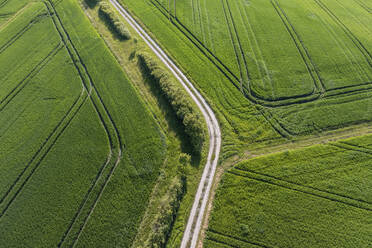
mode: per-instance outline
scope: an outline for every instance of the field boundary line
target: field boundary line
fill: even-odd
[[[301,193],[320,198],[341,204],[347,205],[356,208],[367,211],[372,211],[372,207],[368,206],[363,206],[360,204],[350,202],[343,200],[337,199],[326,195],[322,195],[323,192],[322,192],[318,190],[313,190],[319,192],[312,192],[308,190],[306,190],[306,187],[298,185],[292,183],[288,183],[282,180],[278,180],[271,177],[269,177],[255,173],[251,173],[251,174],[255,174],[255,176],[249,175],[250,172],[246,171],[240,171],[240,173],[236,171],[232,170],[226,172],[232,175],[250,179],[264,183],[270,184],[279,187],[289,190]],[[290,185],[292,186],[285,185],[282,183],[286,183]],[[281,182],[276,182],[279,181]]]

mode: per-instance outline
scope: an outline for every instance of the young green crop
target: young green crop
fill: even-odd
[[[73,245],[87,247],[93,242],[96,246],[111,247],[119,243],[126,248],[132,243],[145,210],[154,184],[165,156],[166,146],[162,132],[147,108],[117,62],[75,1],[71,0],[30,2],[26,1],[9,1],[0,8],[0,14],[4,10],[15,10],[0,28],[0,77],[2,81],[0,88],[0,134],[1,138],[0,159],[0,243],[10,246],[50,247],[57,246],[65,247]]]
[[[370,158],[372,151],[369,145],[371,139],[370,135],[363,138],[356,138],[327,145],[318,145],[303,149],[285,152],[253,159],[238,164],[225,175],[217,192],[210,220],[205,243],[205,247],[213,247],[217,244],[223,247],[223,244],[240,247],[260,246],[267,247],[367,247],[372,241],[370,222],[372,206],[372,185],[369,179],[372,174]],[[345,143],[355,143],[359,145],[345,145]]]
[[[227,135],[225,156],[231,155],[239,143],[252,147],[275,141],[281,137],[287,138],[335,129],[372,120],[369,109],[372,105],[369,95],[371,90],[372,70],[371,50],[372,38],[370,26],[371,18],[363,1],[321,1],[317,0],[302,2],[291,0],[264,1],[226,0],[221,1],[205,0],[181,1],[139,1],[129,0],[120,2],[133,13],[141,21],[187,73],[220,113],[220,120]]]

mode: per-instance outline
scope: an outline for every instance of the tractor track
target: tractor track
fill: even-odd
[[[64,26],[62,21],[52,2],[50,0],[45,2],[49,13],[52,17],[55,26],[62,39],[75,66],[83,82],[84,87],[87,91],[92,92],[89,96],[89,98],[98,116],[108,138],[110,146],[110,151],[106,161],[100,169],[95,179],[80,205],[77,211],[71,221],[69,226],[61,238],[58,247],[62,247],[67,246],[71,247],[75,246],[88,221],[113,174],[115,170],[121,161],[123,144],[121,136],[115,123],[95,85],[83,61]],[[117,157],[114,162],[112,159],[113,155]]]
[[[52,51],[33,68],[26,76],[0,101],[0,112],[3,111],[6,106],[22,91],[41,70],[51,62],[54,57],[63,47],[62,43],[59,43]]]
[[[348,198],[344,199],[337,199],[337,197],[333,196],[328,193],[323,192],[317,189],[310,188],[306,186],[300,184],[296,184],[292,182],[288,182],[281,179],[276,179],[275,177],[269,176],[255,172],[251,172],[243,170],[239,170],[241,172],[233,171],[234,170],[226,172],[235,176],[246,178],[275,186],[289,190],[301,193],[315,197],[320,198],[341,204],[367,211],[372,211],[372,206],[367,202],[363,202],[359,200],[352,200]],[[339,198],[344,198],[343,196]],[[334,195],[336,194],[331,193]],[[255,174],[254,175],[249,174]]]
[[[44,159],[48,154],[61,136],[80,110],[87,98],[87,95],[84,99],[83,96],[85,91],[83,89],[80,95],[76,99],[67,112],[45,140],[38,150],[33,156],[26,166],[6,192],[2,197],[0,201],[0,210],[1,208],[0,218],[4,215],[14,201],[27,183],[29,181]],[[30,172],[22,182],[21,180],[24,175],[25,175],[30,167]],[[17,191],[11,197],[11,193],[15,190]],[[14,188],[20,184],[18,189]],[[35,165],[33,166],[34,161],[37,161]],[[10,199],[7,201],[8,197]]]

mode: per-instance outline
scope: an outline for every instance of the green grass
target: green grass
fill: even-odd
[[[371,237],[372,185],[369,179],[372,175],[371,164],[372,151],[369,146],[371,135],[360,138],[356,138],[325,145],[318,145],[303,149],[289,151],[253,159],[240,163],[226,173],[217,191],[206,237],[205,247],[215,247],[216,241],[222,248],[225,244],[238,247],[369,247],[372,241]],[[365,148],[344,144],[357,144]]]
[[[51,247],[59,245],[66,247],[71,245],[109,247],[116,246],[127,247],[133,242],[167,151],[165,137],[149,110],[114,57],[94,29],[76,2],[72,0],[55,1],[56,5],[46,2],[10,1],[0,8],[0,14],[11,9],[13,14],[0,27],[0,77],[2,81],[0,88],[0,135],[2,142],[0,149],[0,243],[13,247]]]

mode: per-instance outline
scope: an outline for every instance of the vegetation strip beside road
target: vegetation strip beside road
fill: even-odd
[[[221,144],[221,134],[218,122],[213,112],[205,100],[192,84],[174,63],[169,58],[155,42],[140,26],[130,15],[127,11],[120,6],[118,2],[114,0],[109,0],[119,12],[144,40],[147,44],[170,70],[192,98],[201,111],[207,123],[210,139],[210,146],[206,165],[196,194],[194,203],[192,208],[184,235],[182,241],[181,247],[185,247],[190,244],[190,247],[195,247],[196,245],[201,224],[212,183],[218,160]]]

